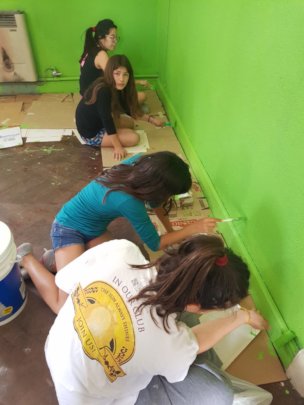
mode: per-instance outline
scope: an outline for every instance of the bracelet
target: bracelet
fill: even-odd
[[[251,320],[251,317],[250,310],[248,310],[248,309],[241,306],[240,307],[239,309],[246,312],[248,317],[247,321],[245,322],[248,324],[250,324]]]

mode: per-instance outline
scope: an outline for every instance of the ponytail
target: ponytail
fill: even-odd
[[[85,35],[85,40],[84,45],[83,52],[80,58],[79,63],[82,64],[87,55],[88,54],[94,50],[95,47],[96,49],[97,43],[96,45],[95,34],[93,37],[93,32],[95,32],[95,27],[91,27],[87,29]]]

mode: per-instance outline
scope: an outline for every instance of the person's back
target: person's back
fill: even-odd
[[[80,77],[79,81],[80,89],[80,93],[83,97],[85,91],[88,89],[88,88],[97,78],[102,77],[104,73],[102,69],[97,69],[95,65],[95,60],[97,53],[101,50],[97,48],[96,47],[93,51],[85,56],[80,66]]]
[[[149,307],[145,307],[141,313],[137,312],[138,301],[128,301],[134,296],[154,278],[156,273],[154,268],[142,270],[132,269],[129,264],[141,265],[147,263],[137,247],[124,239],[106,243],[89,250],[58,273],[56,280],[57,285],[66,292],[74,291],[61,310],[50,332],[46,347],[46,356],[54,381],[67,389],[86,395],[99,398],[101,404],[112,404],[114,399],[123,399],[121,403],[126,404],[135,402],[139,391],[147,386],[153,376],[159,374],[165,376],[169,382],[181,381],[185,378],[189,368],[197,355],[198,345],[193,335],[184,324],[177,326],[174,314],[170,315],[169,322],[170,334],[165,331],[160,317],[154,312],[156,323],[152,319]]]

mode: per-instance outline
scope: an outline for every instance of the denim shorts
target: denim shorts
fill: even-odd
[[[53,250],[57,250],[57,249],[73,245],[84,245],[91,240],[96,237],[89,237],[72,228],[62,225],[55,220],[52,225],[51,231],[50,235],[52,240]]]
[[[106,132],[106,130],[105,129],[101,129],[95,136],[96,137],[90,138],[86,138],[82,136],[81,137],[86,144],[90,146],[100,146],[102,142],[104,136]]]

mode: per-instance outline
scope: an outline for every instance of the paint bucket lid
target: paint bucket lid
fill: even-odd
[[[4,223],[0,221],[0,238],[1,242],[0,249],[0,279],[8,273],[11,269],[16,260],[16,248],[13,236],[8,226]]]

